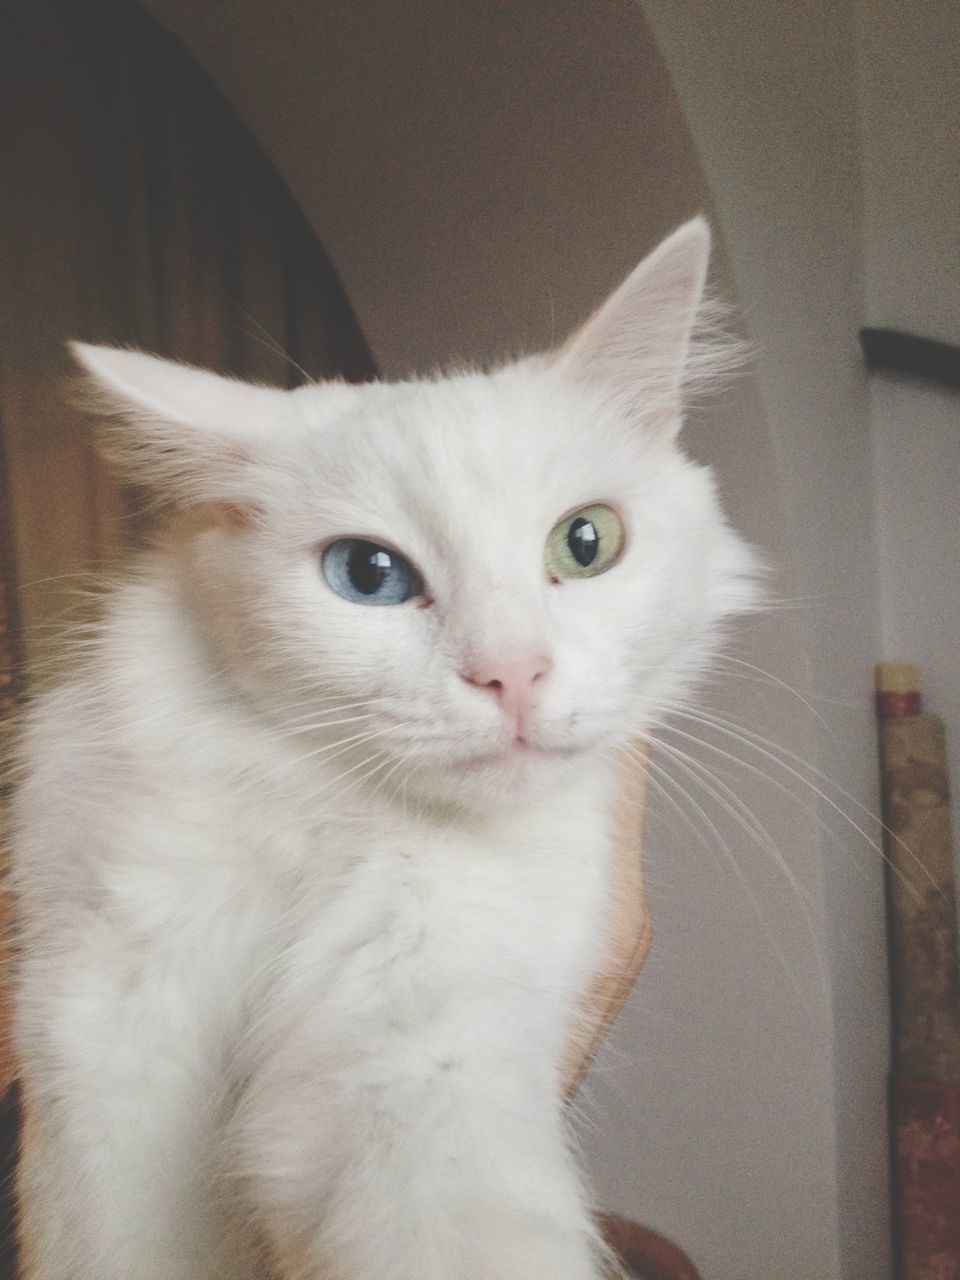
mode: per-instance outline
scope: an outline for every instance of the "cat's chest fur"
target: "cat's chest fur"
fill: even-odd
[[[195,1014],[236,1046],[261,1027],[312,1018],[319,1037],[397,1068],[399,1056],[409,1053],[408,1069],[450,1056],[460,1044],[466,1057],[484,1056],[475,1028],[483,1024],[487,1046],[529,1045],[543,1062],[557,1058],[577,996],[601,962],[611,840],[608,770],[599,767],[563,793],[513,813],[469,821],[408,812],[402,805],[359,799],[351,805],[294,803],[270,781],[211,790],[208,779],[191,791],[182,778],[166,801],[151,788],[124,798],[114,821],[115,858],[105,849],[90,944],[105,947],[104,965],[122,974],[124,953],[147,972],[161,972],[196,1004]]]

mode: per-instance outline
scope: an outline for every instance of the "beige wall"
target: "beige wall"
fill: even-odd
[[[859,6],[861,88],[864,131],[866,322],[960,344],[960,236],[960,147],[957,135],[957,105],[960,100],[960,16],[953,0],[915,0],[908,6],[893,0],[862,0]],[[871,380],[871,410],[875,444],[883,656],[920,663],[929,707],[945,718],[952,749],[955,844],[960,854],[960,665],[957,640],[960,609],[960,439],[957,392],[936,385],[880,375]]]
[[[818,713],[817,762],[822,772],[852,797],[841,802],[859,824],[864,821],[857,802],[876,812],[874,727],[871,719],[871,674],[878,650],[877,587],[869,401],[856,338],[864,312],[860,123],[853,5],[824,3],[786,5],[754,0],[727,7],[701,0],[682,6],[654,0],[646,5],[681,94],[723,218],[752,330],[763,345],[759,367],[767,416],[785,484],[802,598],[810,628],[810,686]],[[841,827],[821,838],[826,948],[824,960],[834,1025],[832,1104],[836,1137],[840,1270],[849,1279],[885,1273],[888,1249],[884,1215],[887,1188],[883,1127],[886,1092],[887,1039],[881,866],[854,831]],[[820,810],[827,826],[836,826],[829,803]]]
[[[726,246],[721,272],[736,290],[758,352],[758,372],[688,434],[693,451],[717,464],[732,515],[781,568],[776,586],[792,604],[742,637],[740,655],[813,695],[817,716],[783,688],[727,676],[714,704],[819,767],[852,797],[842,807],[876,806],[869,680],[878,645],[868,398],[854,337],[863,315],[859,125],[852,9],[845,4],[650,0],[642,10],[622,0],[519,0],[511,5],[422,0],[351,3],[149,0],[206,64],[274,158],[332,255],[385,373],[422,368],[456,355],[489,357],[563,333],[669,226],[700,207],[712,210]],[[679,818],[675,790],[652,806],[648,862],[656,935],[649,965],[592,1081],[584,1139],[603,1203],[676,1235],[712,1280],[857,1280],[888,1275],[884,1103],[886,1025],[882,882],[877,855],[826,805],[795,806],[778,787],[732,765],[726,779],[768,829],[775,856],[700,788]]]

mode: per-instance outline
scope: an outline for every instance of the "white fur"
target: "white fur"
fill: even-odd
[[[17,1022],[28,1122],[20,1179],[26,1280],[245,1280],[271,1272],[288,1280],[592,1280],[602,1271],[585,1194],[564,1134],[559,1064],[584,986],[603,961],[615,751],[690,687],[716,647],[724,619],[752,605],[752,556],[721,519],[709,474],[684,458],[673,442],[707,258],[707,228],[695,220],[663,245],[560,353],[497,370],[396,385],[251,388],[131,352],[77,348],[116,463],[181,509],[159,545],[108,601],[103,623],[72,677],[31,711],[23,750],[27,776],[17,804],[14,876],[22,923]],[[393,607],[365,608],[333,594],[319,571],[317,547],[350,534],[397,546],[422,570],[427,597]],[[559,517],[593,501],[613,505],[628,528],[623,559],[598,577],[553,583],[544,570],[544,541]],[[492,656],[535,651],[552,660],[523,751],[491,693],[462,677]]]

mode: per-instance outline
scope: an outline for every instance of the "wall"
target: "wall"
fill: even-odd
[[[650,2],[642,12],[621,0],[501,5],[389,0],[376,6],[288,1],[231,3],[228,39],[222,3],[149,2],[199,56],[273,156],[331,253],[383,370],[392,374],[464,354],[483,357],[548,340],[593,306],[660,233],[697,208],[712,207],[730,255],[720,261],[759,349],[758,372],[688,433],[692,450],[716,463],[733,518],[781,566],[776,589],[792,604],[741,636],[739,656],[803,692],[804,701],[740,666],[710,696],[715,707],[822,769],[843,809],[875,805],[869,682],[876,646],[868,396],[854,338],[862,317],[858,124],[851,13],[845,6]],[[712,1280],[824,1280],[887,1275],[883,1114],[886,1031],[881,867],[869,845],[824,802],[788,800],[804,786],[742,741],[735,749],[748,767],[723,759],[727,739],[701,750],[675,737],[721,777],[697,786],[680,765],[652,808],[646,859],[656,927],[653,955],[590,1086],[584,1138],[602,1202],[676,1235]],[[751,831],[741,801],[770,835]]]
[[[756,0],[725,7],[705,0],[681,6],[653,0],[646,6],[681,95],[718,204],[753,331],[763,344],[759,367],[768,419],[784,477],[811,640],[810,686],[819,713],[818,766],[851,799],[841,803],[860,822],[858,803],[876,811],[875,759],[870,711],[871,673],[878,646],[869,405],[855,337],[863,316],[861,236],[862,205],[855,37],[852,7],[832,4],[778,5]],[[884,1215],[886,1173],[880,1121],[885,1104],[886,1004],[883,976],[884,933],[880,866],[854,831],[839,831],[822,844],[829,984],[835,1028],[834,1101],[842,1274],[852,1277],[883,1274],[888,1261]]]
[[[957,210],[960,203],[960,147],[957,140],[956,105],[960,100],[960,18],[949,0],[914,0],[910,7],[888,0],[872,0],[859,6],[864,161],[866,273],[866,323],[960,344],[960,261],[958,257]],[[922,665],[928,708],[944,717],[952,744],[954,835],[960,837],[960,663],[956,652],[960,603],[960,439],[957,391],[881,374],[871,380],[871,410],[875,443],[883,657]]]

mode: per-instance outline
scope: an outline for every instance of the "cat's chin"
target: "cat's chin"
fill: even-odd
[[[528,772],[558,762],[570,761],[585,754],[583,748],[567,747],[546,748],[519,741],[498,751],[476,753],[452,760],[449,766],[456,772],[467,775],[490,769],[511,774]]]
[[[483,751],[448,757],[431,768],[423,768],[417,771],[415,787],[425,798],[474,810],[511,808],[540,798],[590,767],[597,754],[591,749],[567,747],[539,747],[524,743],[516,743],[497,751]]]

